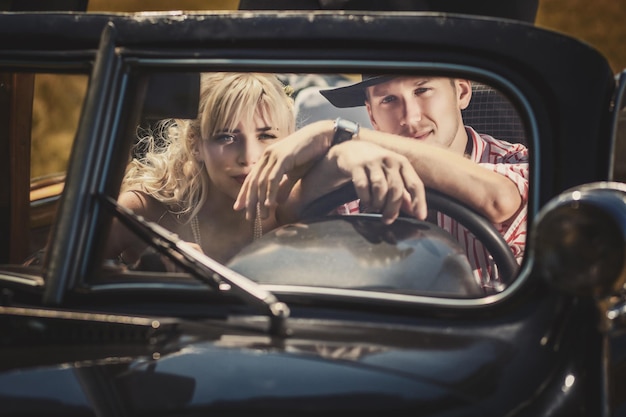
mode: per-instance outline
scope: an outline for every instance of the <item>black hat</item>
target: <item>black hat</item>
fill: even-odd
[[[394,78],[394,76],[385,75],[363,74],[362,77],[362,81],[351,85],[325,90],[320,90],[320,93],[336,107],[343,108],[363,106],[366,100],[365,89],[368,87],[386,82]]]

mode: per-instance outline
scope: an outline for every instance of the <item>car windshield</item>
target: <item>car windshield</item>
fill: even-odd
[[[125,136],[133,142],[121,147],[127,155],[107,198],[115,209],[102,212],[113,218],[102,249],[104,267],[91,284],[164,282],[184,285],[194,283],[198,273],[174,246],[202,252],[212,262],[275,291],[359,291],[452,299],[474,299],[503,292],[514,280],[523,261],[527,219],[529,134],[519,110],[524,99],[487,82],[435,74],[394,74],[226,72],[151,73],[144,89],[126,91],[129,96],[141,97],[143,110]],[[497,197],[512,195],[507,212],[499,217],[476,204],[475,194],[484,192],[483,182],[493,178],[504,181],[493,192]],[[402,190],[398,203],[376,203],[393,199],[381,189],[375,166],[385,175],[382,188]],[[217,287],[230,281],[209,265],[215,277],[208,279]],[[264,200],[272,186],[281,191],[267,207]],[[399,217],[384,219],[393,204]],[[415,202],[426,199],[425,210],[420,214]],[[422,148],[431,161],[416,159]],[[429,177],[436,167],[437,177]]]

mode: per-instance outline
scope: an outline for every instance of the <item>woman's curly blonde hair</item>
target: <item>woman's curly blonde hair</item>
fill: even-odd
[[[151,196],[168,207],[171,213],[184,216],[188,220],[194,216],[209,196],[210,181],[205,166],[195,158],[202,140],[206,140],[223,131],[232,131],[240,123],[251,123],[256,113],[260,111],[262,116],[273,123],[283,138],[295,130],[295,118],[293,100],[277,77],[271,74],[251,73],[206,73],[201,75],[201,83],[198,118],[193,120],[163,120],[151,131],[140,133],[139,141],[136,146],[144,153],[143,157],[133,159],[127,169],[122,185],[122,191],[138,190]]]

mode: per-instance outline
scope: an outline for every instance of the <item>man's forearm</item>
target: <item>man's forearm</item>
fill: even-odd
[[[361,129],[358,139],[376,144],[405,156],[410,162],[426,186],[455,197],[481,213],[493,223],[500,223],[506,221],[517,213],[522,203],[522,199],[516,186],[511,180],[504,176],[484,168],[472,161],[446,149],[420,142],[416,139],[406,138],[369,129]]]

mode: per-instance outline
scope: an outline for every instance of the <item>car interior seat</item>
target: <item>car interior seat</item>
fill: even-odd
[[[495,138],[513,143],[521,143],[527,146],[527,139],[523,123],[516,108],[506,96],[497,90],[484,84],[472,82],[472,98],[468,107],[462,111],[464,123],[473,128],[479,133],[487,134]]]

